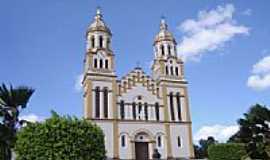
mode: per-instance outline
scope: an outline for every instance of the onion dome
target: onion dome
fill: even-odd
[[[97,8],[96,14],[93,21],[89,26],[87,32],[91,32],[98,31],[106,32],[110,35],[111,35],[111,31],[110,30],[105,23],[102,17],[103,17],[101,13],[101,12],[100,8]]]
[[[173,41],[175,44],[176,42],[171,32],[168,31],[168,25],[166,23],[165,19],[163,18],[162,17],[160,25],[160,29],[159,33],[155,36],[154,44],[155,43],[162,41]]]

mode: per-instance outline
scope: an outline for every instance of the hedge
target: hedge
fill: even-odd
[[[17,140],[15,146],[16,160],[79,160],[101,160],[105,159],[105,153],[104,136],[102,130],[97,126],[93,124],[86,120],[80,120],[76,118],[66,117],[61,117],[54,112],[52,118],[48,119],[44,122],[40,123],[33,123],[29,124],[25,127],[20,130],[17,135]]]
[[[241,160],[242,157],[246,155],[247,155],[244,144],[228,143],[226,144],[218,144],[210,145],[208,149],[208,153],[209,157],[210,160]]]

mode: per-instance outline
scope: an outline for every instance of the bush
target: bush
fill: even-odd
[[[209,159],[212,160],[241,160],[241,158],[247,154],[245,148],[244,144],[228,143],[226,144],[217,144],[209,146],[208,151]]]
[[[66,117],[61,117],[54,112],[52,118],[48,119],[42,123],[31,123],[26,126],[19,131],[17,135],[17,140],[15,146],[16,160],[79,160],[101,160],[105,159],[105,153],[104,136],[102,130],[98,126],[94,125],[89,122],[85,120],[80,120],[76,118]]]

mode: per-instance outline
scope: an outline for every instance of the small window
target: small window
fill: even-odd
[[[165,71],[167,76],[169,71],[168,66],[167,65],[165,70],[167,71]]]
[[[132,107],[133,119],[136,119],[136,103],[134,101],[132,104]]]
[[[172,46],[168,45],[168,54],[171,55],[171,47]]]
[[[104,60],[100,59],[100,68],[103,68],[103,61]]]
[[[181,137],[179,136],[178,135],[177,140],[178,147],[181,147]]]
[[[176,77],[177,76],[179,75],[178,67],[176,67],[175,70]]]
[[[105,68],[108,69],[108,60],[106,58],[105,63]]]
[[[95,46],[95,39],[93,35],[91,38],[91,47],[94,48]]]
[[[174,75],[173,67],[171,65],[170,69],[171,75]]]
[[[123,135],[121,137],[121,147],[126,147],[126,137],[127,136]]]
[[[103,48],[103,37],[101,36],[99,36],[99,44],[100,48]]]
[[[161,148],[162,146],[162,136],[160,134],[157,138],[157,148]]]
[[[94,62],[94,68],[97,68],[97,59],[95,57]]]
[[[155,107],[156,119],[158,122],[160,120],[159,111],[159,103],[155,103]]]
[[[163,44],[162,46],[161,44],[161,54],[164,55],[165,55],[164,48]]]
[[[125,108],[124,107],[125,105],[123,100],[121,100],[120,105],[120,115],[121,119],[124,119],[125,117]]]

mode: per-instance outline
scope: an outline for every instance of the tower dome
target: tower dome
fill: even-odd
[[[89,26],[87,32],[87,33],[89,32],[100,31],[108,33],[110,35],[111,35],[111,31],[110,30],[105,23],[102,17],[103,17],[101,13],[101,12],[100,8],[97,8],[96,14],[93,21]]]
[[[175,44],[176,42],[171,32],[169,31],[168,30],[168,25],[166,23],[165,18],[162,18],[161,21],[160,25],[160,29],[159,33],[155,36],[154,44],[161,41],[173,41]]]

